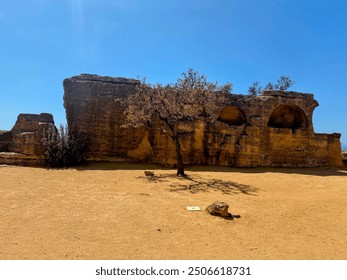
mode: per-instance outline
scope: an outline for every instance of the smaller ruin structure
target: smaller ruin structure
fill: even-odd
[[[41,156],[43,154],[41,140],[46,130],[54,125],[53,115],[48,113],[42,113],[40,114],[19,114],[16,123],[10,131],[0,131],[0,163],[3,164],[34,165],[43,165],[44,162]]]

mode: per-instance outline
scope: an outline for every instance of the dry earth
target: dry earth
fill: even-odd
[[[153,166],[118,164],[97,164],[75,169],[51,169],[5,166],[0,166],[0,259],[347,259],[347,171],[335,169],[245,169],[195,167],[188,169],[189,179],[179,179],[172,175],[175,171]],[[241,219],[227,220],[209,215],[204,209],[214,200],[222,200],[230,204],[230,212],[241,215]],[[143,175],[146,169],[155,170],[156,177],[151,181]],[[204,210],[199,212],[186,211],[186,206],[199,206]]]

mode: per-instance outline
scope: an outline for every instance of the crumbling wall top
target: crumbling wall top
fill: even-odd
[[[271,90],[270,90],[266,90],[261,94],[264,96],[284,96],[290,98],[295,98],[310,99],[314,100],[314,95],[311,93],[307,93],[292,91]]]
[[[71,77],[70,79],[76,80],[80,81],[91,82],[98,82],[116,84],[121,84],[136,85],[140,83],[140,81],[135,79],[120,77],[101,76],[93,74],[79,74],[81,75]],[[70,80],[69,79],[65,79],[68,80]]]
[[[34,132],[38,130],[40,122],[41,123],[45,123],[54,124],[53,115],[48,113],[34,114],[26,114],[22,113],[18,115],[17,120],[11,131],[14,133],[29,132]]]

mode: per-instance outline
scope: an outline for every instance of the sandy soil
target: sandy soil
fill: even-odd
[[[242,169],[197,167],[188,169],[189,179],[179,179],[172,175],[175,171],[152,166],[117,164],[97,164],[81,168],[56,170],[51,169],[5,166],[0,166],[0,259],[347,259],[347,171],[335,169]],[[240,219],[228,220],[210,215],[203,209],[215,200],[221,200],[230,204],[230,212],[241,215]],[[150,180],[144,176],[144,169],[155,170],[155,180]],[[200,206],[203,211],[195,212],[187,211],[185,206]]]

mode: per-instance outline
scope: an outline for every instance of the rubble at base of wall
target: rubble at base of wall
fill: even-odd
[[[18,153],[8,152],[1,152],[0,155],[0,165],[9,165],[28,166],[34,166],[38,167],[40,166],[44,166],[44,160],[39,158],[35,156],[31,156]]]

